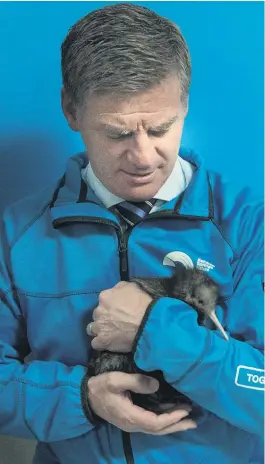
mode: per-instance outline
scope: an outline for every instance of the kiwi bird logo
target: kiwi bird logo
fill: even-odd
[[[186,254],[182,252],[176,251],[174,251],[169,253],[165,256],[163,261],[163,265],[175,267],[184,267],[188,269],[190,268],[190,269],[194,268],[194,266],[193,262],[190,257]]]

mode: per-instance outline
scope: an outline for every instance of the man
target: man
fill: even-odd
[[[0,265],[1,287],[0,334],[1,346],[0,381],[0,433],[38,439],[34,464],[134,463],[253,463],[258,436],[262,433],[261,397],[263,388],[262,327],[263,261],[262,206],[246,188],[240,189],[217,174],[208,171],[199,157],[180,148],[181,137],[188,106],[188,91],[190,80],[190,60],[186,44],[178,28],[168,20],[139,5],[117,4],[94,11],[72,27],[62,46],[62,70],[63,76],[62,107],[70,127],[81,134],[87,151],[70,159],[65,174],[56,185],[8,208],[4,214]],[[134,284],[127,282],[131,277],[170,276],[176,264],[202,269],[212,277],[219,286],[221,297],[217,309],[219,317],[229,337],[227,342],[217,331],[198,325],[196,312],[183,301],[165,297],[154,301]],[[192,406],[184,404],[158,416],[131,404],[129,390],[143,394],[155,392],[159,384],[147,374],[159,368],[167,382],[191,399]],[[86,368],[92,346],[100,350],[132,352],[136,363],[147,375],[112,372],[89,378]],[[33,359],[26,364],[23,360],[30,351]]]

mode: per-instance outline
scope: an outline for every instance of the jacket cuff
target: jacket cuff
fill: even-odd
[[[80,395],[81,393],[81,404],[83,412],[89,422],[96,427],[105,422],[102,418],[95,414],[90,404],[88,396],[88,387],[87,383],[89,379],[91,376],[88,370],[81,382]]]
[[[136,353],[138,343],[141,337],[148,320],[150,314],[157,301],[160,299],[158,298],[156,298],[151,301],[147,307],[147,308],[144,315],[135,337],[132,347],[132,353],[134,359],[135,351]]]
[[[198,317],[197,312],[182,300],[166,297],[162,297],[152,301],[148,307],[137,332],[132,349],[133,360],[137,368],[146,372],[161,370],[167,382],[171,383],[178,381],[184,376],[196,368],[202,361],[211,348],[211,336],[210,331],[206,328],[198,325],[197,319]]]

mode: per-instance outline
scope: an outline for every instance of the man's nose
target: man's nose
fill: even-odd
[[[146,133],[142,133],[134,136],[130,147],[128,151],[128,160],[133,164],[137,166],[137,168],[144,170],[148,170],[153,165],[154,159],[154,148],[150,139]]]

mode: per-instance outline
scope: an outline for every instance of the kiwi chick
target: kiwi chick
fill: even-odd
[[[209,317],[226,339],[228,338],[215,313],[215,309],[219,295],[217,284],[207,275],[203,272],[194,268],[184,268],[175,268],[175,273],[169,278],[152,278],[148,279],[136,278],[131,279],[130,282],[134,282],[154,299],[162,297],[170,297],[182,300],[187,303],[198,312],[198,324],[204,324]],[[159,370],[146,373],[137,367],[134,362],[132,353],[116,353],[108,351],[97,351],[92,349],[92,355],[88,367],[89,375],[94,376],[105,372],[118,371],[128,373],[144,373],[157,379],[160,385],[158,391],[152,394],[148,395],[137,394],[132,392],[131,396],[133,403],[147,410],[158,413],[162,412],[161,404],[175,404],[191,402],[187,397],[180,393],[164,380],[163,373]]]

